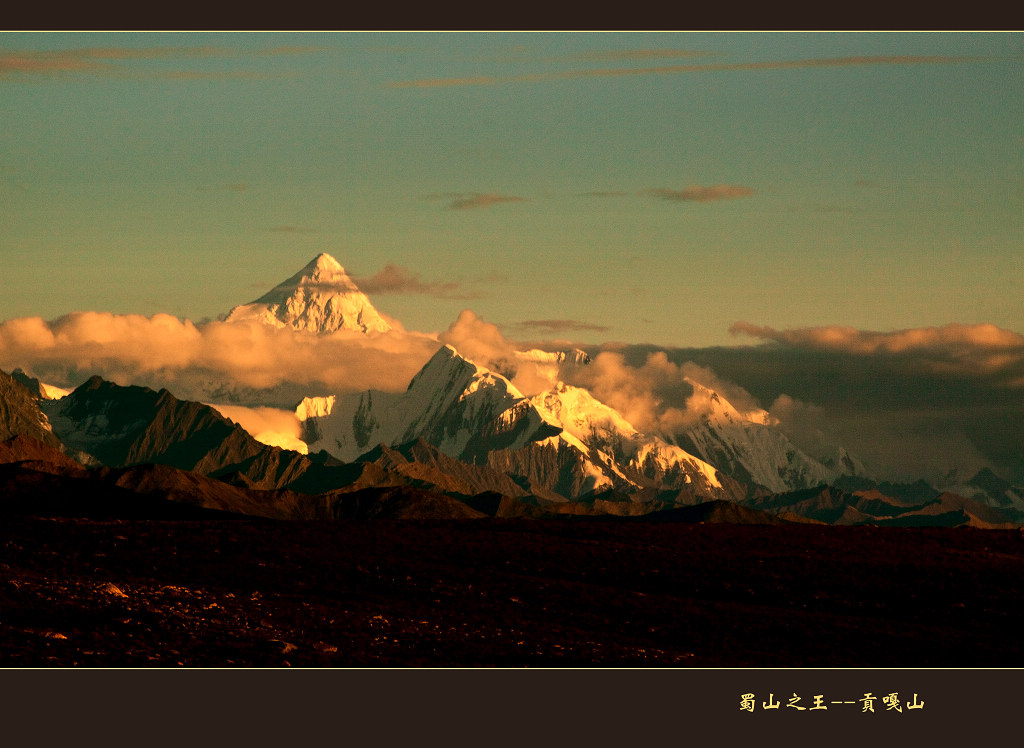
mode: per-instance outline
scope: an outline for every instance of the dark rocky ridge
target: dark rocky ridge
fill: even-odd
[[[265,450],[265,446],[254,439],[240,427],[222,416],[214,409],[196,402],[179,400],[166,390],[157,391],[141,386],[120,386],[94,376],[67,396],[43,405],[51,418],[56,435],[70,447],[90,454],[104,465],[117,466],[144,463],[164,464],[204,473],[253,457]]]
[[[75,456],[86,450],[109,469],[92,473],[48,467],[59,462],[57,456],[22,456],[21,461],[36,459],[36,466],[23,465],[22,477],[30,487],[45,482],[84,481],[82,492],[95,493],[97,479],[113,470],[136,467],[111,481],[151,496],[208,509],[275,518],[374,516],[369,496],[404,507],[407,515],[423,517],[430,505],[444,517],[484,515],[507,517],[598,516],[637,516],[721,499],[720,493],[671,475],[632,475],[644,488],[624,484],[614,491],[588,492],[584,457],[577,449],[535,444],[519,449],[491,450],[487,464],[475,464],[449,457],[423,439],[396,446],[378,445],[352,463],[342,463],[324,452],[308,455],[263,444],[209,406],[176,399],[171,393],[140,387],[123,387],[95,377],[61,400],[43,403],[53,417],[54,434],[45,428],[46,416],[28,390],[8,376],[0,400],[6,430],[35,434],[53,449],[61,448]],[[754,490],[721,475],[728,499],[754,511],[784,519],[849,525],[868,524],[1000,527],[1019,526],[1024,517],[1014,506],[990,506],[962,497],[941,495],[925,483],[892,486],[851,478],[838,485],[774,495]],[[342,508],[345,493],[363,492],[355,504],[363,509]],[[979,482],[1002,490],[996,476],[979,475]],[[38,472],[60,474],[60,479],[40,479]],[[8,469],[7,482],[13,491],[14,472]],[[170,467],[190,475],[157,469],[156,465]],[[415,496],[423,506],[411,508]],[[393,503],[399,495],[406,504]]]
[[[5,440],[18,435],[26,435],[46,444],[57,447],[61,442],[46,426],[47,420],[39,406],[38,398],[23,384],[4,372],[0,371],[0,440]]]

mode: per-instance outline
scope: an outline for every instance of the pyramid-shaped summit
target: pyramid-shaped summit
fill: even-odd
[[[287,327],[317,333],[331,333],[340,330],[351,330],[365,332],[386,332],[391,328],[347,274],[343,267],[329,254],[321,253],[297,273],[253,302],[236,307],[228,314],[227,321],[257,321],[277,327]]]

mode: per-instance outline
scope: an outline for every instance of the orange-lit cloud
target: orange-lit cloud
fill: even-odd
[[[235,57],[243,55],[292,54],[307,54],[322,51],[320,47],[282,47],[251,52],[215,47],[151,47],[141,48],[119,47],[107,47],[44,51],[24,51],[0,50],[0,79],[18,76],[24,78],[73,73],[86,73],[112,75],[122,75],[132,71],[125,63],[135,61],[164,59],[175,60],[188,60]],[[147,71],[145,75],[168,78],[191,79],[234,77],[263,77],[259,74],[245,71]]]
[[[328,47],[311,45],[285,45],[256,51],[254,54],[265,56],[313,54],[330,51]]]
[[[500,83],[537,82],[554,80],[641,75],[695,73],[725,71],[790,69],[876,65],[939,64],[959,64],[984,61],[992,58],[977,56],[924,55],[877,55],[873,56],[855,56],[836,58],[816,58],[799,60],[673,65],[627,68],[581,69],[509,76],[479,76],[412,80],[392,83],[390,87],[434,87],[496,84]]]
[[[641,194],[660,198],[668,201],[689,202],[708,202],[717,200],[730,199],[750,196],[754,194],[754,190],[748,187],[737,185],[723,185],[701,186],[692,185],[680,190],[661,188],[653,188],[644,190]]]
[[[624,354],[605,350],[596,355],[590,365],[569,368],[563,373],[568,383],[587,388],[597,399],[616,409],[638,430],[669,438],[695,424],[706,412],[710,404],[697,398],[692,382],[696,382],[721,394],[735,407],[743,412],[760,407],[755,399],[742,388],[717,376],[712,370],[689,362],[678,364],[671,362],[665,352],[658,351],[650,353],[643,362],[636,365],[628,363]]]
[[[731,332],[758,338],[764,345],[669,350],[670,362],[696,364],[743,388],[765,406],[798,445],[812,450],[822,433],[892,480],[938,479],[954,466],[969,475],[984,466],[1009,479],[1024,483],[1024,351],[1024,335],[990,324],[956,324],[889,331],[868,331],[846,326],[824,326],[782,330],[738,321]],[[632,369],[641,369],[653,350],[647,346],[627,346],[614,349]]]
[[[945,350],[953,353],[979,350],[990,352],[994,349],[1020,350],[1024,345],[1024,336],[991,324],[958,324],[891,331],[865,331],[846,326],[824,326],[780,331],[768,326],[757,326],[740,320],[729,328],[733,335],[744,334],[785,344],[860,354],[899,353],[910,351]]]
[[[225,417],[237,423],[258,441],[267,444],[308,454],[308,447],[301,439],[302,426],[294,410],[263,407],[250,407],[210,403],[213,407]]]
[[[434,337],[397,330],[385,335],[368,335],[346,331],[320,336],[288,328],[280,329],[253,322],[192,322],[161,313],[150,317],[99,312],[76,312],[49,322],[36,318],[20,318],[0,323],[0,369],[7,371],[20,367],[51,384],[71,389],[95,373],[118,383],[165,387],[181,398],[210,401],[216,399],[214,394],[279,388],[287,397],[310,395],[310,388],[338,393],[370,389],[403,391],[412,377],[440,345]]]
[[[113,61],[174,58],[185,59],[225,55],[230,53],[225,50],[203,47],[179,48],[88,48],[54,51],[0,51],[0,76],[11,73],[32,74],[44,74],[68,72],[103,72],[117,69]]]
[[[514,345],[504,337],[497,325],[485,321],[471,310],[467,309],[462,311],[448,329],[439,335],[440,342],[454,347],[463,356],[483,366],[492,368],[511,379],[515,376],[517,368]]]
[[[288,77],[293,77],[295,75],[277,74],[272,75],[257,71],[180,71],[154,71],[145,73],[144,77],[168,80],[190,81],[235,79],[244,80],[259,80],[278,79]]]
[[[361,291],[368,294],[417,294],[449,299],[469,299],[478,298],[480,294],[463,290],[459,283],[452,281],[423,281],[420,273],[415,273],[404,267],[388,263],[380,272],[368,277],[352,278]]]
[[[23,53],[1,52],[0,57],[0,78],[14,74],[30,74],[40,75],[56,73],[99,70],[110,66],[91,59],[68,55],[58,57],[31,53]]]
[[[523,359],[518,354],[520,347],[505,337],[497,325],[486,321],[471,310],[462,311],[449,328],[438,336],[441,342],[452,346],[465,358],[499,373],[509,379],[520,392],[529,397],[549,389],[557,380],[552,378],[550,367]]]
[[[684,385],[687,378],[719,392],[741,411],[763,407],[797,446],[812,454],[825,454],[830,445],[842,445],[884,480],[940,480],[955,467],[964,481],[984,466],[1007,479],[1024,485],[1024,342],[1023,335],[991,325],[950,325],[882,332],[836,326],[783,330],[737,322],[732,331],[757,337],[766,344],[682,349],[658,349],[652,346],[612,344],[586,348],[595,361],[591,366],[561,372],[566,382],[588,387],[600,399],[619,410],[639,428],[649,430],[685,428],[701,410]]]

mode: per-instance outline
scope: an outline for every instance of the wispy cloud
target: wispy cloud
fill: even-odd
[[[255,54],[265,56],[288,55],[292,55],[315,54],[329,51],[329,47],[308,45],[289,45],[287,46],[279,46],[257,51]]]
[[[206,192],[227,190],[228,191],[241,193],[249,189],[250,185],[245,182],[235,182],[216,186],[201,186],[197,187],[198,190]]]
[[[273,232],[280,233],[307,235],[316,233],[315,229],[291,225],[279,225],[268,228],[267,230]]]
[[[23,52],[0,52],[0,77],[6,77],[14,74],[39,75],[59,73],[88,71],[102,69],[110,66],[95,60],[74,55],[51,55]]]
[[[175,71],[153,71],[139,74],[145,77],[167,80],[189,81],[212,80],[259,80],[280,79],[288,77],[294,77],[295,74],[279,74],[271,75],[258,71],[194,71],[179,70]]]
[[[186,61],[213,58],[226,58],[274,54],[279,55],[309,54],[323,50],[317,47],[282,47],[265,50],[245,51],[216,47],[150,47],[142,48],[120,47],[86,48],[46,51],[22,51],[0,50],[0,79],[17,77],[26,80],[57,75],[76,74],[111,75],[143,75],[153,77],[184,79],[196,79],[238,77],[264,77],[261,73],[250,71],[141,70],[129,63],[150,60],[169,60]]]
[[[428,194],[424,199],[435,200],[449,200],[448,209],[455,210],[461,210],[481,208],[486,208],[498,203],[519,202],[528,202],[527,198],[518,196],[489,193],[453,193]]]
[[[632,60],[669,59],[689,58],[707,56],[715,53],[699,50],[692,50],[663,48],[659,49],[602,50],[596,50],[573,55],[570,59],[580,61],[609,61]]]
[[[717,55],[717,53],[704,50],[665,48],[641,48],[614,50],[586,50],[573,53],[551,54],[541,54],[531,45],[521,45],[500,53],[474,57],[474,61],[487,63],[526,64],[553,64],[622,61],[639,61],[685,59]]]
[[[518,332],[547,335],[552,334],[560,334],[570,332],[608,332],[611,328],[607,326],[571,319],[545,319],[543,320],[529,320],[508,324],[507,327]]]
[[[52,51],[0,51],[0,75],[16,73],[40,75],[73,72],[112,72],[119,69],[118,61],[158,59],[196,59],[231,54],[226,50],[209,47],[161,47],[157,48],[86,48]]]
[[[643,191],[639,194],[660,198],[664,200],[678,202],[707,202],[726,199],[730,199],[750,196],[754,194],[754,189],[739,185],[723,185],[701,186],[691,185],[683,189],[651,188]]]
[[[797,60],[695,64],[593,69],[578,69],[507,76],[472,76],[456,78],[440,78],[403,81],[388,84],[394,88],[415,87],[421,88],[474,85],[489,85],[505,83],[538,82],[556,80],[662,74],[678,74],[729,71],[790,69],[879,65],[938,64],[959,64],[986,61],[994,58],[981,56],[924,55],[878,55],[874,56],[854,56],[835,58],[817,58]]]
[[[415,294],[447,299],[472,299],[481,297],[479,293],[464,290],[459,283],[452,281],[424,281],[421,274],[415,273],[404,267],[389,263],[380,271],[372,276],[353,279],[362,292],[369,294]]]

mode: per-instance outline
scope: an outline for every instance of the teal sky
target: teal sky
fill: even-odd
[[[0,321],[36,315],[48,320],[79,309],[211,319],[264,293],[323,251],[335,256],[367,291],[377,308],[416,331],[445,330],[466,307],[514,338],[700,346],[737,344],[728,328],[738,321],[780,329],[835,325],[874,331],[981,322],[1024,333],[1024,95],[1024,34],[1001,33],[510,33],[152,33],[0,33]]]

